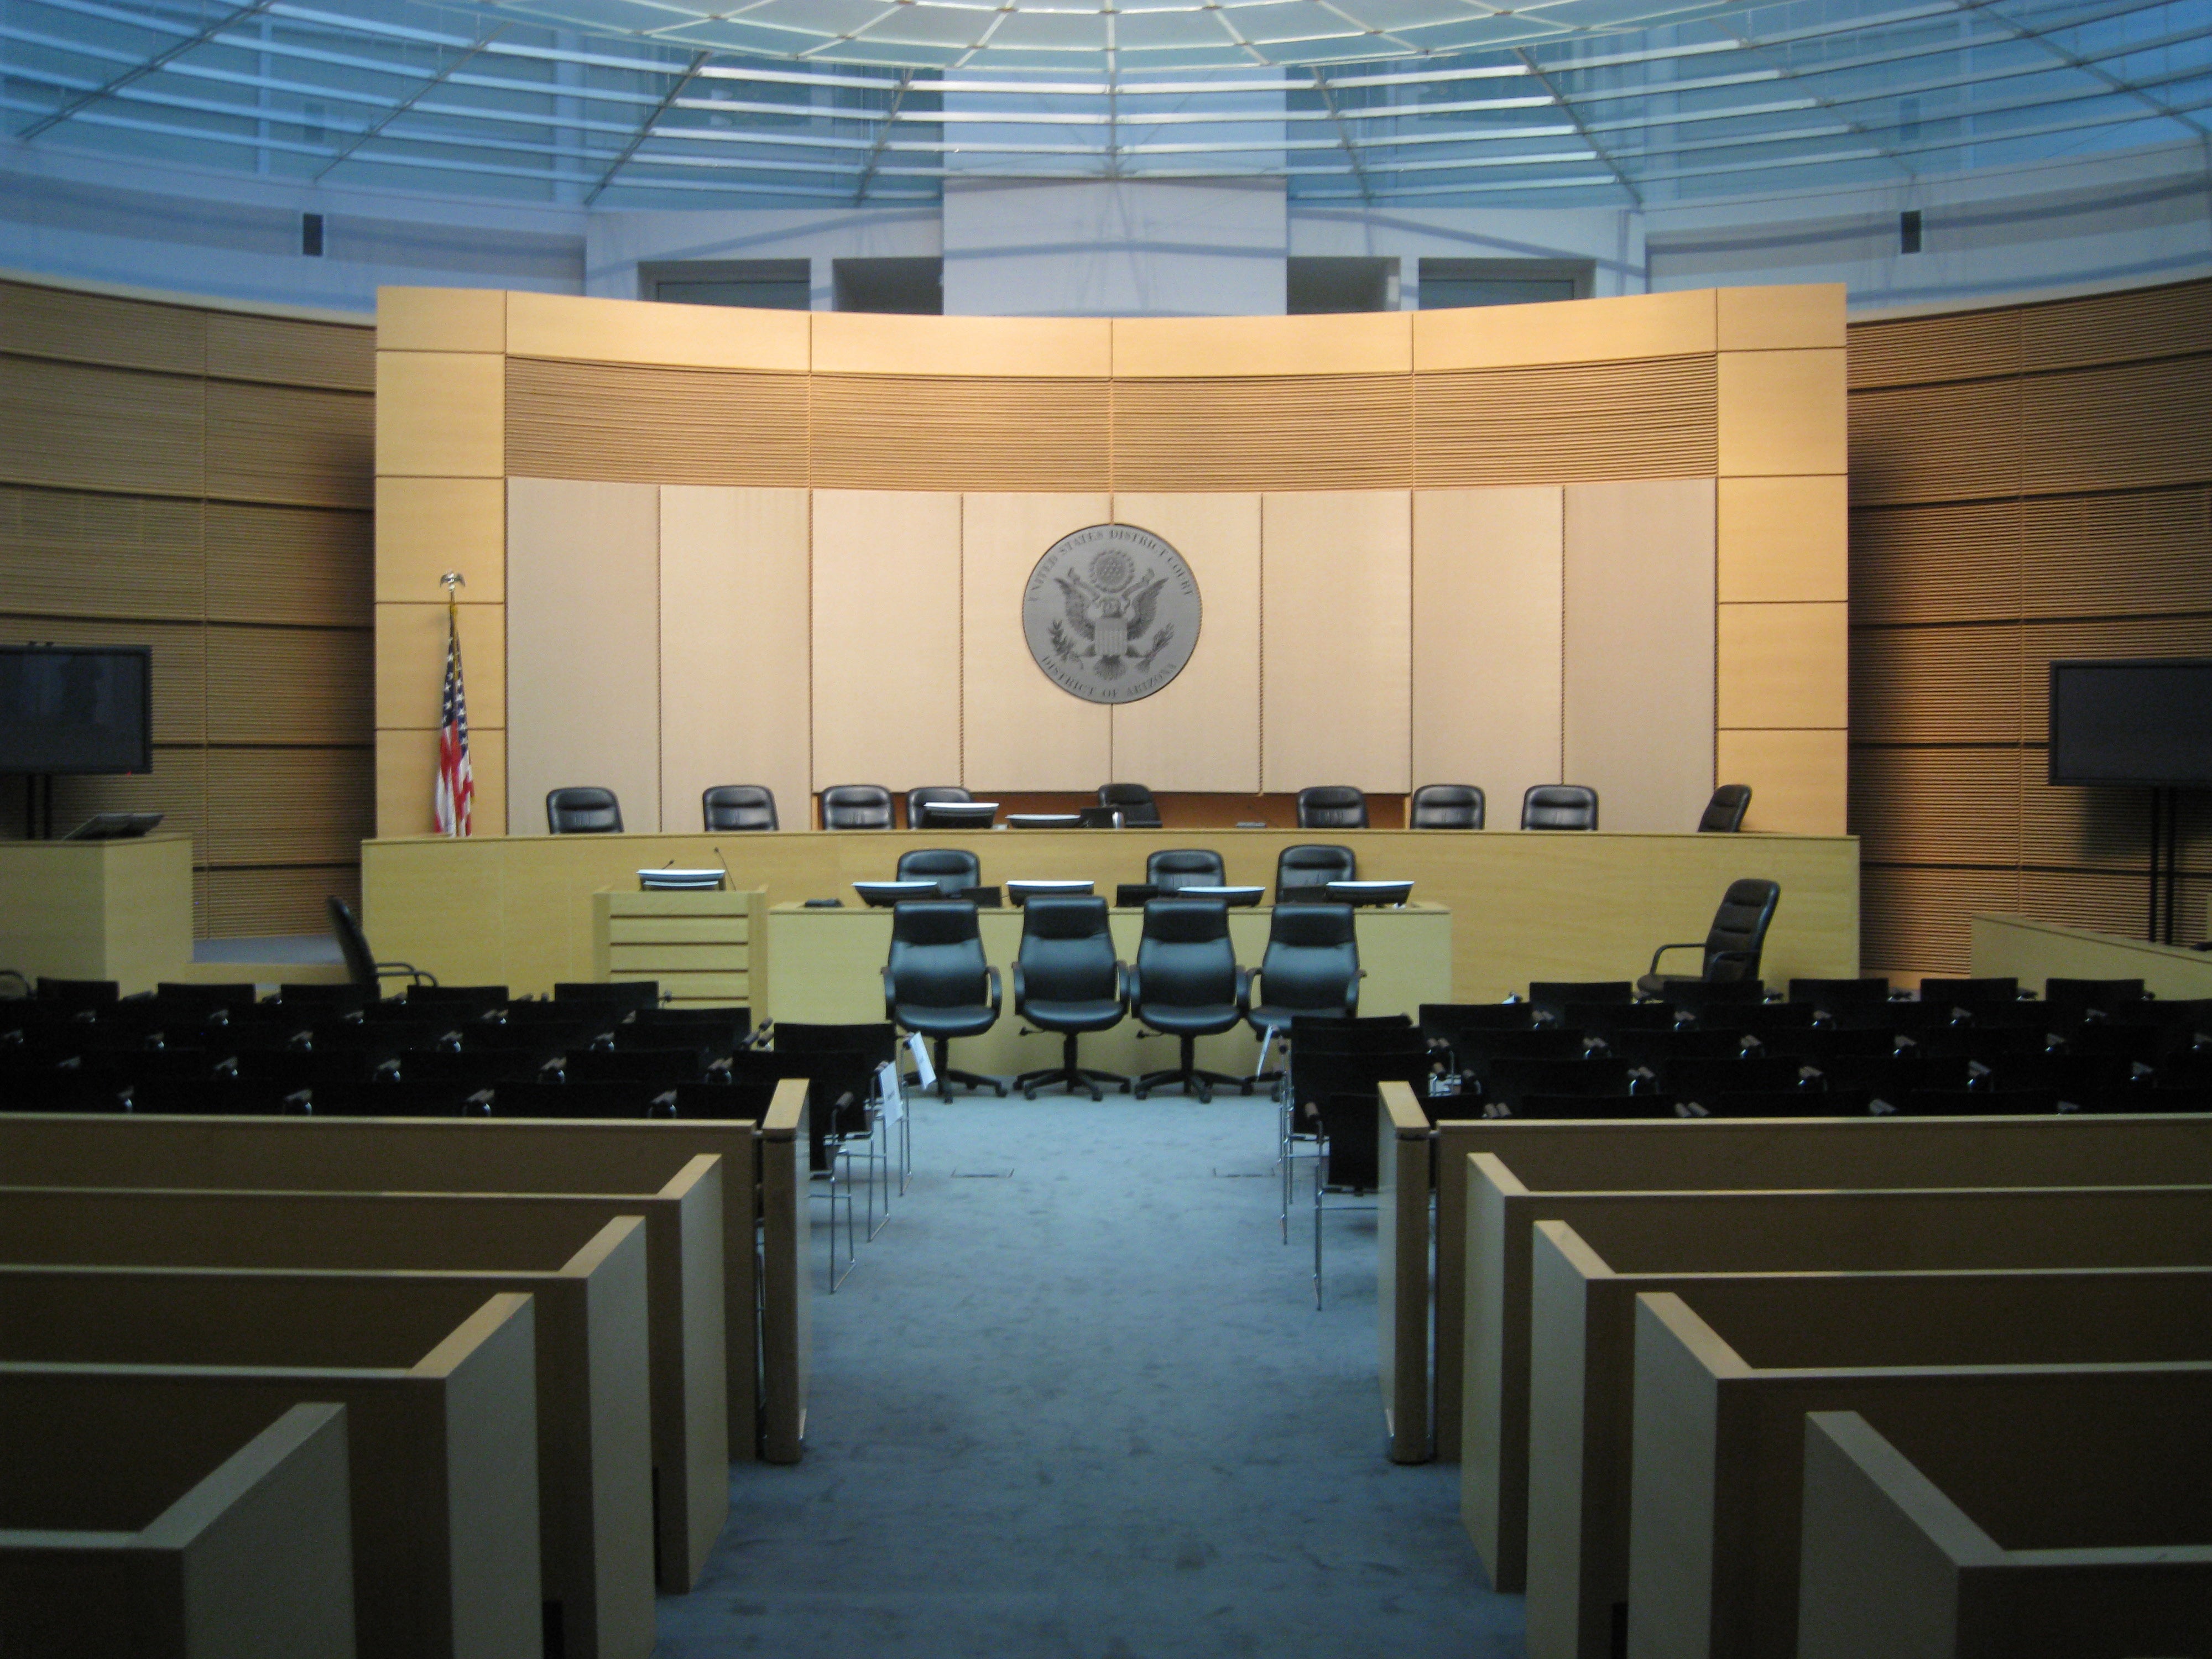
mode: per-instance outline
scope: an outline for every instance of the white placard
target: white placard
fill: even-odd
[[[896,1124],[903,1119],[905,1102],[899,1069],[894,1062],[883,1062],[877,1068],[877,1090],[881,1109],[885,1121]]]
[[[920,1033],[912,1033],[906,1039],[908,1047],[915,1062],[918,1082],[922,1090],[927,1091],[935,1086],[937,1080],[926,1040]]]

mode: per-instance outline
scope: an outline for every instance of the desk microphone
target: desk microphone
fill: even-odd
[[[734,888],[734,876],[720,847],[717,844],[713,848],[716,854],[718,860],[721,863],[725,874],[725,890]]]

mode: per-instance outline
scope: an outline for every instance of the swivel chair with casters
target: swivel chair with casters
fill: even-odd
[[[1147,855],[1145,880],[1164,896],[1188,886],[1218,886],[1225,884],[1225,868],[1221,854],[1211,849],[1159,849]]]
[[[551,790],[545,798],[549,829],[550,834],[622,833],[623,826],[618,800],[613,791],[596,787],[574,787]]]
[[[822,828],[832,830],[886,830],[893,828],[893,807],[891,793],[882,786],[859,784],[827,787],[819,793]]]
[[[1696,827],[1698,832],[1737,832],[1741,830],[1753,792],[1749,786],[1739,784],[1723,784],[1714,791]]]
[[[404,977],[412,984],[438,985],[435,976],[405,962],[376,962],[360,923],[350,907],[342,899],[334,896],[326,898],[326,911],[351,983],[369,992],[372,998],[380,997],[381,979]]]
[[[1134,1097],[1144,1099],[1156,1087],[1179,1083],[1185,1092],[1210,1102],[1214,1085],[1236,1086],[1249,1096],[1253,1080],[1197,1067],[1194,1057],[1195,1038],[1234,1030],[1249,1009],[1249,972],[1237,964],[1228,930],[1227,906],[1218,899],[1168,897],[1147,902],[1136,962],[1127,972],[1127,1006],[1152,1033],[1175,1036],[1180,1044],[1177,1066],[1145,1074],[1133,1084]]]
[[[763,786],[726,785],[709,788],[702,793],[703,828],[709,832],[736,831],[775,831],[779,827],[775,802],[772,792]]]
[[[933,802],[968,803],[975,799],[973,793],[964,787],[957,786],[927,786],[908,790],[905,799],[906,826],[910,830],[922,828],[921,808]]]
[[[949,1040],[988,1031],[999,1018],[1002,1001],[1000,974],[985,961],[975,904],[971,901],[944,899],[902,902],[894,908],[890,949],[883,975],[887,1018],[903,1029],[923,1036],[932,1041],[939,1097],[949,1100],[953,1082],[1006,1095],[1007,1085],[1000,1079],[950,1067],[947,1056]]]
[[[912,849],[902,854],[896,866],[896,878],[900,881],[928,879],[937,881],[941,892],[947,897],[957,897],[980,885],[980,860],[975,854],[960,848]]]
[[[1079,1034],[1108,1030],[1126,1017],[1127,967],[1116,958],[1109,929],[1107,902],[1103,896],[1037,895],[1025,905],[1023,935],[1012,975],[1016,1013],[1042,1031],[1062,1036],[1062,1064],[1022,1073],[1013,1083],[1031,1101],[1041,1085],[1060,1083],[1070,1095],[1083,1090],[1095,1101],[1103,1099],[1101,1083],[1129,1091],[1128,1077],[1078,1066]]]
[[[1361,972],[1352,907],[1337,902],[1278,907],[1273,914],[1267,945],[1254,982],[1254,1000],[1246,1014],[1248,1023],[1262,1041],[1261,1079],[1266,1079],[1265,1059],[1274,1043],[1287,1039],[1293,1019],[1356,1018]]]
[[[1109,783],[1098,787],[1097,797],[1099,805],[1121,811],[1124,828],[1157,829],[1163,827],[1157,803],[1148,787],[1135,783]]]
[[[1341,786],[1321,786],[1302,789],[1296,797],[1298,828],[1369,828],[1369,815],[1364,795],[1357,788]]]
[[[1533,786],[1524,793],[1520,827],[1525,830],[1596,830],[1598,824],[1599,799],[1596,791],[1587,787],[1569,785]]]
[[[1279,856],[1276,880],[1277,904],[1328,901],[1328,884],[1332,882],[1356,880],[1358,876],[1357,857],[1350,848],[1334,844],[1301,844],[1285,848]]]
[[[1474,785],[1431,784],[1419,787],[1413,793],[1408,811],[1408,828],[1415,830],[1480,830],[1485,827],[1486,805],[1484,792]]]
[[[1665,996],[1671,988],[1686,984],[1734,985],[1757,981],[1763,945],[1778,902],[1780,884],[1767,879],[1742,878],[1731,883],[1716,912],[1705,940],[1664,945],[1654,952],[1650,970],[1637,981],[1637,992],[1646,996]],[[1668,950],[1702,949],[1702,970],[1695,975],[1663,975],[1659,970],[1659,960]]]

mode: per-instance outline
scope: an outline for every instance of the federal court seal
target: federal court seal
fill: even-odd
[[[1158,691],[1173,680],[1191,658],[1200,631],[1201,601],[1193,572],[1175,549],[1159,537],[1133,526],[1106,523],[1076,531],[1055,542],[1039,560],[1024,588],[1022,605],[1024,635],[1038,667],[1065,690],[1088,702],[1110,704],[1137,701]]]

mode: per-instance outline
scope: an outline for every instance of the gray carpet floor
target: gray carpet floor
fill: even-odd
[[[1521,1599],[1492,1593],[1457,1519],[1456,1465],[1391,1466],[1384,1455],[1376,1362],[1374,1215],[1330,1217],[1327,1307],[1313,1308],[1310,1217],[1295,1212],[1290,1247],[1279,1241],[1272,1104],[1234,1099],[1107,1101],[961,1099],[921,1105],[914,1124],[916,1180],[837,1294],[816,1299],[815,1364],[805,1459],[797,1467],[735,1466],[730,1522],[695,1593],[661,1602],[659,1656],[683,1659],[760,1652],[796,1659],[1162,1659],[1220,1656],[1499,1659],[1522,1654]]]

